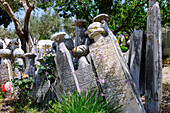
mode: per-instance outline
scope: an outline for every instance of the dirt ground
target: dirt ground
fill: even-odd
[[[162,100],[162,112],[160,113],[170,113],[170,64],[165,64],[164,63],[162,72],[163,74],[163,79],[162,83],[163,81],[163,85]],[[13,110],[10,108],[14,106],[15,102],[12,98],[6,98],[0,101],[0,113],[14,113],[10,111]]]
[[[164,64],[163,67],[163,71],[162,69],[163,76],[162,81],[163,85],[162,100],[162,113],[170,113],[170,64]]]

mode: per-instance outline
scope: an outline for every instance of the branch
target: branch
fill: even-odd
[[[19,2],[20,3],[21,3],[24,8],[25,11],[27,11],[28,7],[27,7],[25,2],[22,0],[18,0]]]
[[[35,1],[33,4],[27,3],[26,4],[30,6],[27,6],[28,8],[25,15],[24,22],[24,32],[26,37],[28,37],[29,33],[29,29],[30,17],[32,11],[35,7]],[[27,2],[29,1],[27,0],[26,0]]]
[[[144,5],[148,2],[150,1],[148,0],[146,0],[144,3],[136,5],[133,9],[133,12],[128,14],[133,14],[131,13],[135,12],[135,9],[138,7],[140,7]],[[116,34],[123,29],[123,27],[127,26],[125,25],[120,26],[117,30],[116,30],[112,33]],[[131,16],[127,16],[126,20],[125,18],[125,23],[129,21],[127,20],[131,20],[130,19],[129,17]]]
[[[29,8],[31,6],[28,0],[26,0],[26,3]]]
[[[15,15],[8,3],[3,0],[0,0],[0,3],[8,14],[11,18],[13,21],[15,25],[16,32],[20,34],[22,34],[23,33],[21,29],[20,23],[16,16]]]

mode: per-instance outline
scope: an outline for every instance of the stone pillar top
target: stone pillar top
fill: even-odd
[[[105,32],[104,28],[103,28],[101,23],[99,22],[94,22],[88,26],[88,35],[90,39],[94,39],[94,37],[100,34],[105,34]]]
[[[64,36],[67,34],[64,32],[61,32],[54,34],[51,38],[52,41],[58,41],[60,39],[64,39]]]
[[[13,51],[13,56],[16,57],[23,57],[24,55],[24,51],[22,49],[18,48]]]
[[[71,25],[76,26],[83,26],[87,24],[87,21],[82,19],[79,19],[75,20],[75,22]]]
[[[25,59],[27,57],[35,58],[37,56],[33,53],[25,53],[24,55]]]
[[[109,22],[110,18],[107,14],[101,14],[97,15],[95,18],[94,16],[93,22],[101,22],[102,20],[106,20],[104,21]]]
[[[0,57],[9,57],[11,54],[11,50],[9,49],[0,49]]]

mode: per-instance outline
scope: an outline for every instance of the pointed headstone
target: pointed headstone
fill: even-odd
[[[80,89],[78,81],[75,73],[73,72],[75,72],[71,56],[67,48],[64,43],[64,36],[67,34],[64,32],[59,32],[61,33],[56,33],[56,34],[52,36],[51,40],[56,42],[56,63],[58,74],[60,78],[60,80],[59,84],[62,84],[63,91],[66,93],[68,93],[70,91],[75,91],[77,89],[78,92],[80,92]]]
[[[161,101],[162,95],[162,53],[161,34],[161,14],[158,1],[156,0],[149,0],[149,5],[147,15],[147,35],[146,54],[146,86],[145,95],[146,111],[149,113],[156,113],[160,112]]]

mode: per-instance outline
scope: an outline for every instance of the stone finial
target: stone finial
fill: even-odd
[[[87,24],[87,21],[86,20],[78,19],[71,25],[76,26],[83,26]]]
[[[88,35],[90,39],[94,39],[95,37],[96,36],[100,34],[105,34],[105,32],[104,28],[103,28],[101,23],[99,22],[95,22],[91,24],[90,24],[88,28]]]
[[[11,54],[11,50],[9,49],[0,49],[0,57],[9,57]]]
[[[130,47],[130,40],[128,40],[127,43]]]
[[[35,58],[37,56],[33,53],[25,53],[24,55],[25,59],[26,57]]]
[[[101,14],[97,15],[95,18],[94,16],[93,22],[101,22],[102,20],[106,20],[104,21],[109,22],[110,18],[107,14]]]
[[[76,47],[73,49],[72,50],[72,54],[74,57],[78,57],[85,56],[89,53],[88,46],[84,45],[79,45],[81,46]]]
[[[23,57],[24,55],[24,51],[22,49],[18,48],[13,51],[13,56],[16,57]]]
[[[3,49],[3,42],[0,41],[0,49]]]
[[[52,41],[58,41],[60,39],[64,39],[64,36],[67,34],[64,32],[58,32],[60,33],[55,33],[51,38]]]

